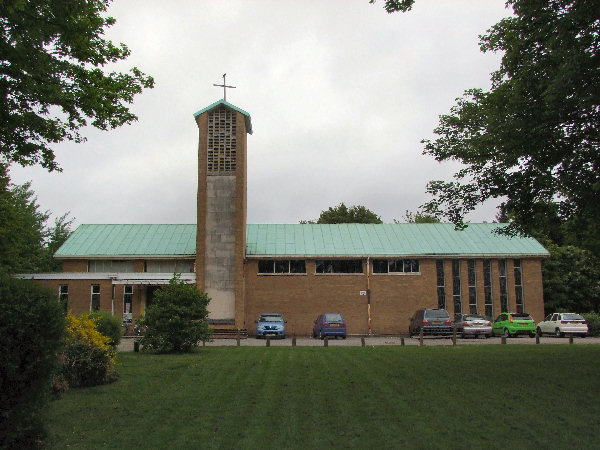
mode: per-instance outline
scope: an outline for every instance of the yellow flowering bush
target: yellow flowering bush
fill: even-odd
[[[62,361],[63,367],[63,375],[70,386],[90,386],[107,383],[116,380],[116,373],[114,372],[115,352],[110,344],[111,339],[98,331],[97,324],[99,318],[86,314],[76,317],[69,311],[66,317],[67,329],[67,338]]]
[[[75,316],[69,311],[66,317],[67,325],[67,332],[68,340],[77,340],[106,351],[110,350],[110,338],[101,334],[97,327],[98,317],[92,317],[88,314],[84,314],[78,317]]]

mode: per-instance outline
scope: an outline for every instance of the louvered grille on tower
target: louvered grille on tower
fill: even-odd
[[[236,171],[236,112],[226,108],[222,107],[216,109],[209,113],[208,118],[208,143],[207,166],[207,173],[210,175],[229,174]]]

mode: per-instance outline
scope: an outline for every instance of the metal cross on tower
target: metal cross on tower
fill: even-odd
[[[234,86],[230,86],[226,85],[226,74],[223,74],[223,80],[224,80],[222,85],[217,84],[213,84],[213,86],[219,87],[223,87],[224,91],[224,98],[223,98],[226,102],[226,88],[237,88]]]

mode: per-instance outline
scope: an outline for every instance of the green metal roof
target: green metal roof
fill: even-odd
[[[194,256],[196,244],[196,224],[84,224],[77,228],[55,254],[56,258],[95,257],[172,256]]]
[[[247,224],[247,241],[246,256],[251,257],[291,257],[396,256],[431,256],[442,255],[487,256],[549,256],[548,251],[533,238],[511,237],[495,233],[495,229],[505,225],[495,224],[470,224],[464,231],[455,231],[453,224],[401,224]],[[54,255],[59,258],[143,257],[191,257],[195,256],[196,236],[196,224],[175,225],[159,224],[104,224],[100,225],[80,225]]]
[[[495,233],[494,230],[505,225],[497,224],[470,224],[465,230],[456,231],[453,224],[418,224],[402,223],[398,224],[253,224],[247,225],[247,256],[291,256],[404,256],[447,255],[492,256],[498,255],[545,256],[549,255],[548,251],[533,238],[511,237]]]
[[[252,134],[251,118],[249,113],[226,101],[224,99],[217,101],[206,107],[194,113],[194,117],[197,117],[205,112],[209,111],[221,105],[223,105],[240,113],[245,116],[246,131],[250,134]]]

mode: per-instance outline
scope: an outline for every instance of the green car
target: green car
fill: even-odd
[[[503,335],[506,337],[514,337],[520,334],[527,334],[531,337],[535,337],[536,330],[535,329],[535,323],[529,314],[525,313],[501,313],[492,324],[492,327],[494,335]]]

